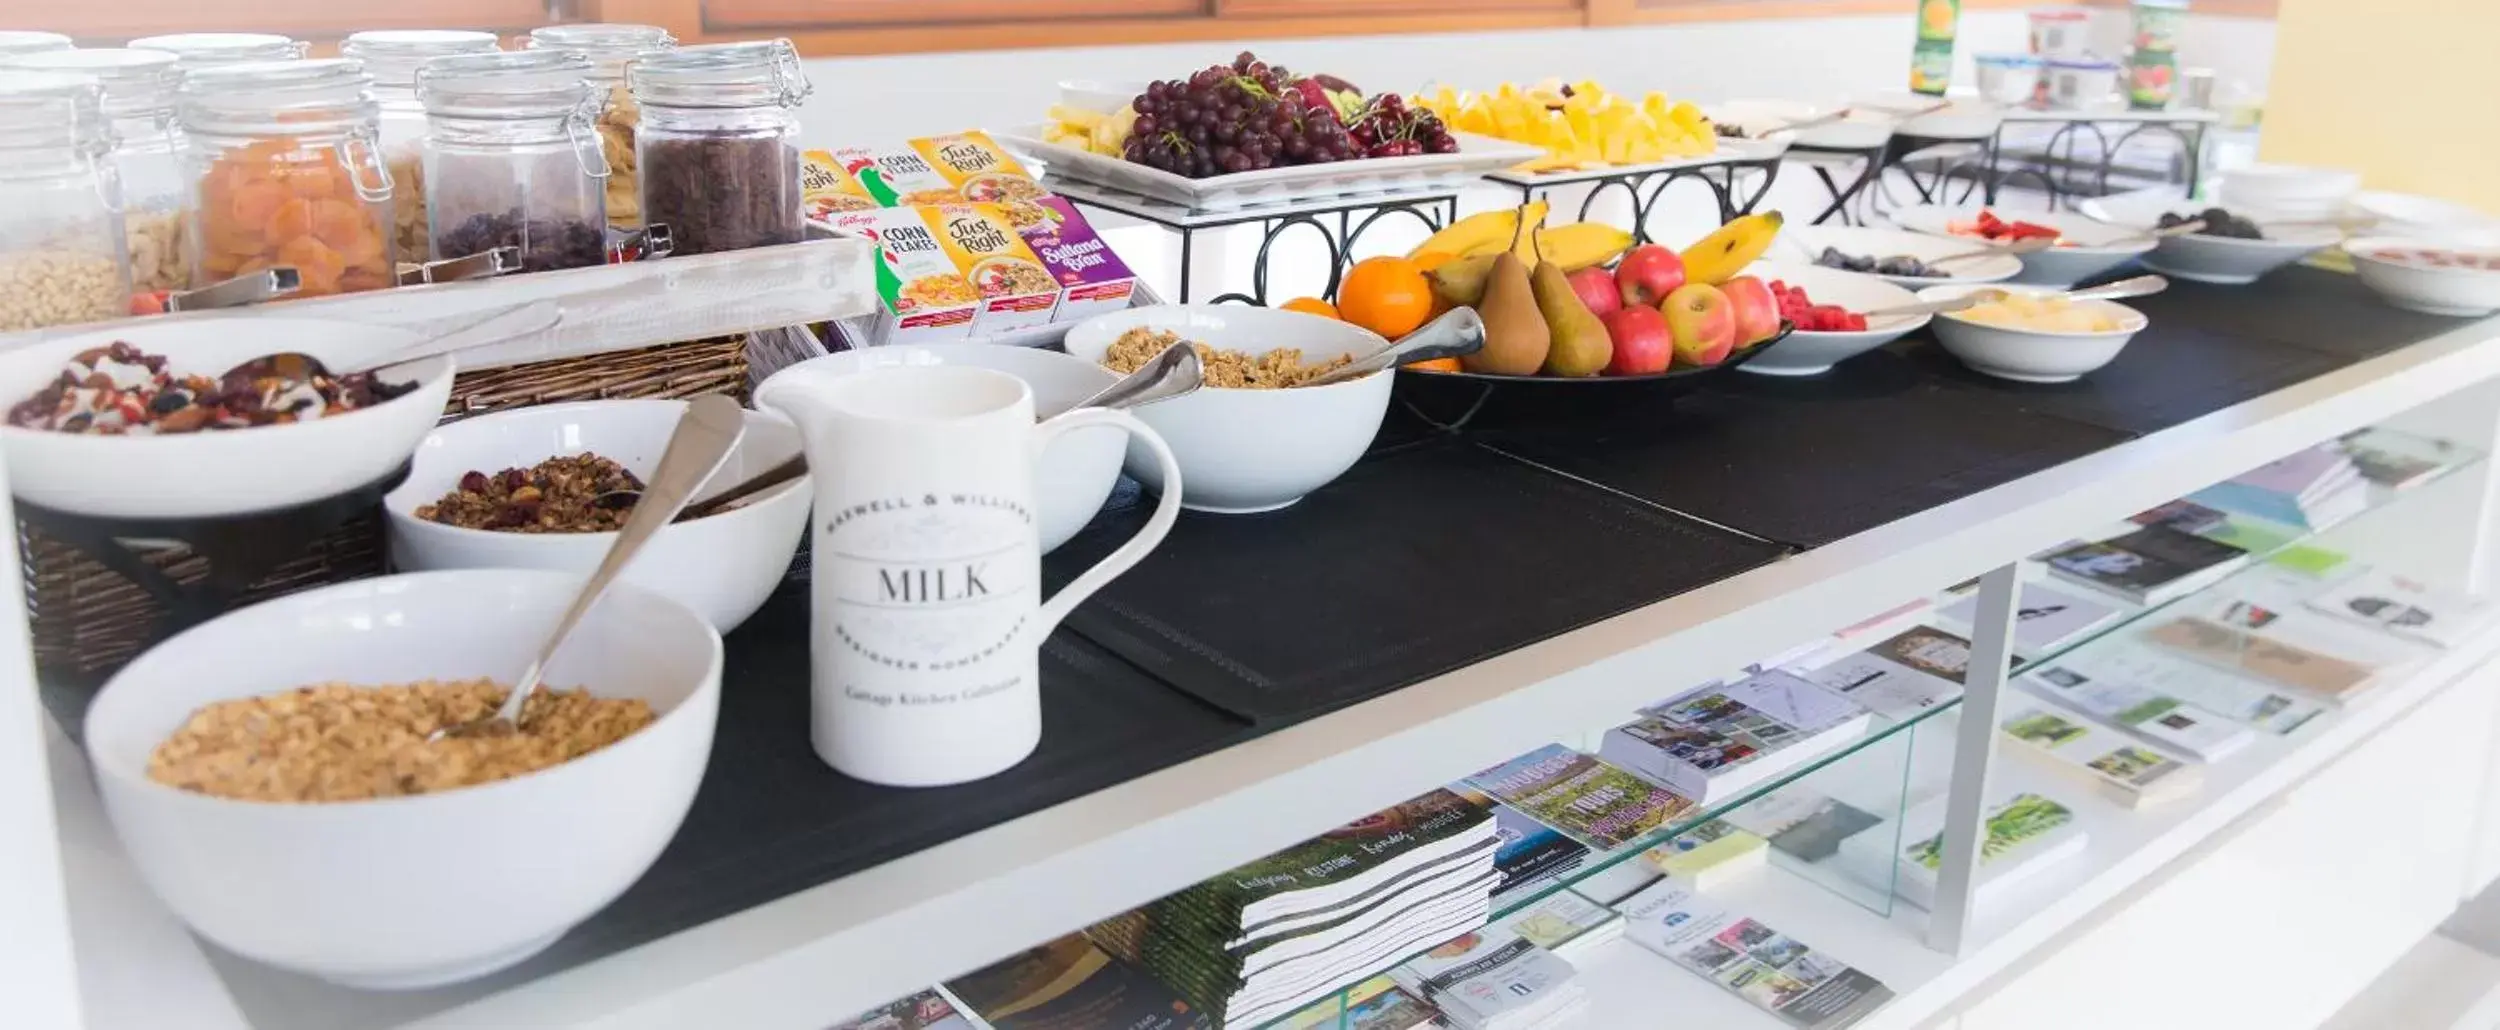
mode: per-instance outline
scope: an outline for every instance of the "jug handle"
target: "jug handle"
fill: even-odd
[[[1085,408],[1061,414],[1039,424],[1031,440],[1036,454],[1061,435],[1071,430],[1098,425],[1115,425],[1148,447],[1160,468],[1162,487],[1156,507],[1145,526],[1125,543],[1064,586],[1040,606],[1028,631],[1037,639],[1053,631],[1071,610],[1077,605],[1145,558],[1167,535],[1177,521],[1181,495],[1180,469],[1168,445],[1154,430],[1125,411],[1101,408]]]

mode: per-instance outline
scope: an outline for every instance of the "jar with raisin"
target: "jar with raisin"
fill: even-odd
[[[186,71],[220,64],[301,59],[309,52],[309,45],[286,36],[272,34],[211,32],[161,35],[134,39],[125,44],[130,48],[162,51],[177,54],[181,68]]]
[[[428,250],[427,191],[420,146],[428,130],[427,115],[416,94],[416,73],[433,57],[499,52],[501,43],[493,33],[464,30],[371,30],[352,33],[341,43],[340,55],[360,60],[373,80],[373,92],[380,111],[379,131],[380,145],[393,182],[393,240],[398,261],[424,262]]]
[[[606,256],[605,180],[608,175],[595,125],[603,93],[585,77],[592,64],[586,56],[556,51],[526,51],[437,58],[418,73],[418,91],[431,125],[424,147],[424,174],[430,186],[431,257],[438,260],[464,257],[505,245],[518,248],[522,272],[598,265]]]
[[[102,109],[115,137],[112,159],[121,184],[133,288],[142,292],[177,290],[190,286],[185,242],[192,187],[184,162],[186,145],[173,116],[178,58],[164,51],[127,49],[82,49],[0,58],[6,66],[91,75],[102,85]]]
[[[190,232],[193,283],[202,285],[272,267],[294,267],[301,277],[301,297],[378,289],[396,282],[391,228],[392,181],[379,153],[377,105],[362,65],[351,58],[222,65],[186,72],[178,92],[178,117],[188,138],[195,200]]]
[[[624,230],[642,226],[634,135],[640,119],[639,108],[624,84],[626,65],[635,58],[676,47],[676,40],[666,29],[650,25],[592,23],[548,26],[532,30],[524,46],[528,49],[556,50],[584,55],[594,63],[591,78],[607,95],[597,125],[611,174],[606,182],[608,217],[611,225]]]
[[[797,242],[803,238],[796,111],[811,90],[790,40],[780,40],[685,47],[636,59],[628,67],[628,85],[643,110],[637,145],[643,218],[669,226],[676,254],[697,254]]]
[[[0,71],[0,333],[113,318],[128,312],[129,291],[118,177],[109,158],[111,131],[101,109],[101,88],[92,77],[67,73],[12,69]]]

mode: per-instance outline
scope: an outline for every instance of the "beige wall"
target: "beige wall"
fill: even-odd
[[[2500,57],[2490,46],[2500,35],[2500,0],[2282,0],[2261,153],[2266,160],[2351,168],[2362,172],[2369,187],[2427,193],[2500,213]]]

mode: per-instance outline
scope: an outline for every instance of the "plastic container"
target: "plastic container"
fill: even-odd
[[[2090,16],[2088,11],[2075,8],[2050,8],[2028,12],[2031,53],[2044,58],[2083,58],[2089,56],[2090,46],[2089,30]]]
[[[68,36],[53,32],[20,30],[0,30],[0,58],[14,56],[72,49],[74,41]]]
[[[2047,106],[2065,110],[2082,110],[2102,106],[2113,98],[2119,86],[2121,68],[2116,62],[2086,57],[2082,59],[2051,59],[2046,64]]]
[[[628,66],[628,85],[643,112],[636,140],[642,213],[645,221],[669,225],[677,254],[697,254],[800,242],[804,227],[796,110],[811,90],[790,40],[685,47],[639,58]]]
[[[189,286],[186,231],[193,189],[185,165],[186,143],[175,122],[176,56],[163,51],[122,49],[58,50],[0,58],[9,67],[92,75],[102,87],[101,109],[115,139],[110,157],[120,181],[132,288],[141,292],[176,290]]]
[[[222,64],[301,59],[309,52],[309,45],[286,36],[260,33],[186,33],[145,37],[131,40],[126,44],[128,48],[165,51],[176,54],[185,70]]]
[[[390,174],[380,156],[378,107],[360,62],[344,58],[217,65],[185,73],[178,94],[178,117],[188,138],[195,199],[190,231],[193,282],[196,286],[271,267],[291,266],[301,274],[301,297],[383,288],[395,283]]]
[[[642,225],[634,136],[639,122],[639,108],[625,84],[625,68],[633,58],[674,48],[677,40],[665,29],[649,25],[593,23],[541,27],[532,31],[523,46],[528,49],[549,49],[581,54],[593,61],[592,80],[607,91],[607,101],[596,124],[611,173],[607,181],[607,208],[610,225],[626,230]]]
[[[585,77],[592,64],[586,56],[557,50],[441,57],[419,71],[417,93],[427,113],[430,130],[423,147],[425,180],[430,184],[430,255],[437,260],[464,257],[503,245],[519,249],[524,272],[602,265],[606,255],[605,181],[609,174],[595,126],[605,93]]]
[[[2000,105],[2013,106],[2029,104],[2035,99],[2042,81],[2045,64],[2040,58],[2027,54],[1998,53],[1977,55],[1974,60],[1977,91],[1981,98]]]
[[[463,30],[375,30],[352,33],[341,43],[340,54],[361,61],[373,81],[373,93],[379,108],[379,142],[393,182],[393,243],[399,261],[423,261],[428,250],[427,192],[420,147],[428,128],[426,109],[418,101],[415,86],[417,70],[435,57],[500,51],[500,41],[492,33]]]
[[[0,333],[115,318],[128,312],[130,291],[118,177],[109,158],[112,134],[102,110],[102,89],[92,77],[59,72],[0,70]]]

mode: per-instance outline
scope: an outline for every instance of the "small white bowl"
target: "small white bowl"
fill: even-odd
[[[1809,376],[1826,372],[1835,364],[1879,347],[1930,323],[1930,315],[1870,319],[1868,330],[1852,332],[1795,331],[1772,348],[1738,366],[1742,370],[1774,376]],[[1858,312],[1917,303],[1914,293],[1876,276],[1811,265],[1780,262],[1758,262],[1744,272],[1768,283],[1777,280],[1802,289],[1816,304],[1834,304]]]
[[[1972,369],[1992,376],[2031,383],[2058,383],[2071,381],[2109,364],[2149,321],[2140,311],[2107,301],[2085,301],[2086,305],[2114,312],[2122,322],[2119,330],[2097,333],[2060,333],[2017,329],[1974,323],[1948,313],[1935,318],[1930,327],[1940,344]],[[1917,296],[1920,301],[1944,300],[1991,288],[2032,295],[2063,292],[2052,288],[2005,285],[1995,287],[1939,286],[1920,291]]]
[[[1985,248],[1985,242],[1961,237],[1949,237],[1889,228],[1834,225],[1799,225],[1791,223],[1781,229],[1781,239],[1794,242],[1803,252],[1793,249],[1783,259],[1812,260],[1829,247],[1850,255],[1880,258],[1903,255],[1929,261]],[[2007,280],[2023,272],[2022,263],[2015,255],[1996,254],[1956,261],[1945,267],[1953,274],[1942,277],[1896,276],[1870,273],[1891,283],[1912,290],[1938,285],[1987,283]]]
[[[1946,102],[1944,108],[1929,113],[1911,116],[1907,113],[1934,107],[1941,98],[1910,92],[1893,92],[1860,97],[1852,102],[1853,109],[1882,111],[1899,120],[1894,131],[1899,135],[1942,140],[1980,140],[1993,136],[2003,124],[2004,112],[2002,106],[1974,97],[1956,98]]]
[[[1711,120],[1740,126],[1757,138],[1785,135],[1794,146],[1834,149],[1870,149],[1885,145],[1895,130],[1897,119],[1875,111],[1853,111],[1848,118],[1795,132],[1777,128],[1824,115],[1829,109],[1798,101],[1767,99],[1738,99],[1711,106],[1706,112]]]
[[[2157,241],[2130,229],[2104,223],[2076,214],[2000,210],[1997,215],[2007,221],[2025,221],[2057,228],[2065,239],[2060,245],[2019,257],[2023,270],[2012,282],[2064,288],[2121,267],[2157,247]],[[1905,229],[1960,240],[1977,247],[1988,242],[1977,237],[1952,234],[1950,225],[1974,221],[1985,207],[1916,206],[1894,212],[1893,221]]]
[[[168,519],[241,514],[306,504],[374,483],[402,464],[440,418],[453,384],[454,361],[446,355],[386,369],[379,378],[395,384],[416,383],[415,390],[369,409],[292,424],[155,436],[102,436],[0,426],[12,495],[47,508],[93,516]],[[201,319],[127,323],[114,329],[39,340],[0,355],[0,403],[15,405],[57,378],[66,362],[81,352],[120,341],[169,359],[169,372],[214,376],[243,361],[276,352],[301,351],[333,364],[422,342],[422,337],[404,330],[346,322],[294,319],[274,313],[248,321]]]
[[[1023,380],[1032,391],[1038,416],[1047,417],[1067,410],[1121,378],[1099,364],[1045,349],[985,343],[959,343],[922,346],[894,345],[853,350],[813,358],[794,366],[847,374],[878,368],[918,365],[963,365],[1005,372]],[[1056,438],[1038,458],[1035,471],[1038,500],[1037,530],[1042,551],[1048,554],[1081,530],[1100,510],[1117,485],[1128,435],[1112,425],[1077,429]]]
[[[1129,105],[1137,96],[1146,91],[1148,83],[1142,82],[1102,81],[1090,80],[1063,80],[1058,85],[1062,104],[1073,109],[1112,114]]]
[[[457,527],[417,518],[416,509],[441,499],[472,469],[492,476],[508,468],[527,468],[549,458],[590,452],[614,460],[645,479],[654,472],[686,404],[677,400],[603,400],[536,406],[468,418],[441,426],[420,444],[409,479],[384,498],[392,562],[401,571],[489,568],[549,569],[586,577],[597,568],[616,538],[614,532],[527,534]],[[621,577],[693,608],[723,634],[749,619],[782,581],[806,529],[813,485],[804,475],[725,513],[663,527],[625,569]],[[777,416],[748,410],[744,435],[720,469],[692,495],[700,501],[801,453],[797,428]]]
[[[2500,310],[2500,271],[2429,267],[2393,261],[2374,256],[2380,250],[2432,249],[2483,255],[2500,255],[2500,247],[2454,245],[2433,241],[2395,237],[2374,236],[2347,240],[2343,248],[2352,255],[2357,276],[2392,306],[2424,313],[2464,317],[2484,317]]]
[[[2361,188],[2361,174],[2348,170],[2284,164],[2254,163],[2224,171],[2214,189],[2217,205],[2234,210],[2247,209],[2254,212],[2313,212],[2322,217],[2332,217]]]
[[[2255,219],[2266,238],[2254,240],[2194,234],[2162,238],[2154,250],[2138,259],[2145,268],[2180,279],[2225,285],[2248,284],[2276,269],[2338,242],[2342,236],[2335,227],[2323,225],[2268,226],[2263,219]],[[2197,218],[2206,208],[2192,203],[2152,196],[2137,195],[2083,201],[2082,213],[2135,231],[2153,230],[2163,214],[2176,214],[2184,218]]]
[[[229,950],[277,967],[364,989],[406,989],[467,980],[522,961],[607,904],[644,873],[676,832],[703,776],[713,737],[723,659],[718,633],[686,607],[631,584],[618,584],[593,608],[548,669],[548,685],[649,700],[659,719],[603,750],[525,776],[441,793],[355,802],[283,804],[214,798],[155,783],[145,775],[151,752],[204,704],[328,682],[381,686],[433,679],[493,678],[508,684],[528,665],[581,584],[579,575],[523,570],[473,570],[370,578],[302,592],[235,610],[152,647],[110,679],[85,716],[85,744],[107,814],[144,881],[189,928]]]
[[[1193,510],[1232,514],[1285,508],[1340,476],[1367,451],[1387,411],[1394,376],[1388,370],[1350,381],[1315,387],[1252,390],[1208,387],[1134,412],[1166,439],[1183,474],[1182,503]],[[1121,333],[1140,327],[1174,331],[1187,340],[1256,355],[1281,347],[1299,348],[1306,363],[1322,362],[1340,355],[1364,356],[1387,345],[1380,336],[1350,324],[1300,312],[1236,305],[1202,304],[1140,307],[1087,320],[1071,329],[1064,344],[1069,354],[1098,364]],[[1129,448],[1127,470],[1150,490],[1161,490],[1160,476],[1150,455],[1136,444]]]

